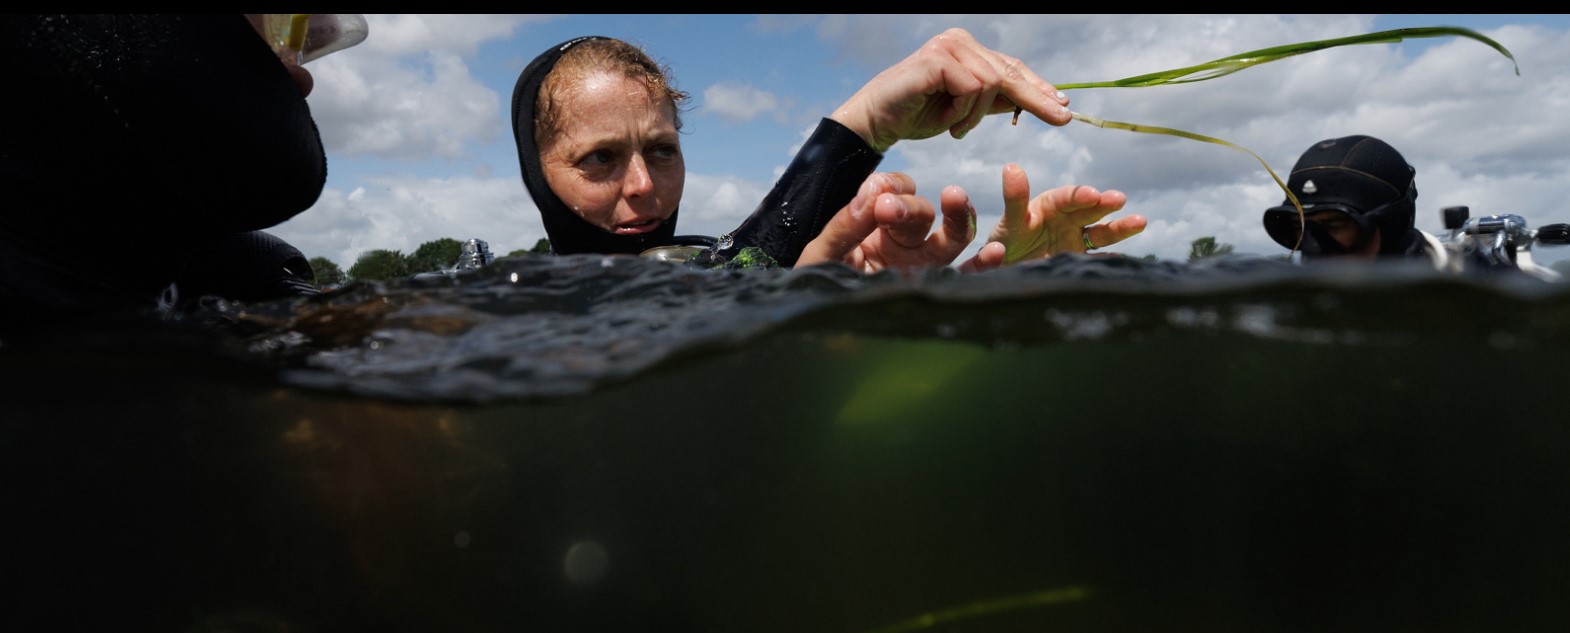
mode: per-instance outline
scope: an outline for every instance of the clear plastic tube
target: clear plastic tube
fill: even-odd
[[[331,53],[346,49],[363,42],[368,35],[368,26],[362,14],[263,14],[262,27],[264,37],[283,62],[299,65],[307,63]]]

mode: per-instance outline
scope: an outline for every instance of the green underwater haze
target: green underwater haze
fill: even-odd
[[[11,505],[49,518],[47,530],[12,521],[10,536],[31,543],[12,563],[44,587],[114,586],[118,616],[168,630],[416,630],[823,631],[1461,630],[1544,629],[1567,619],[1564,539],[1570,514],[1556,492],[1570,482],[1559,370],[1570,345],[1570,296],[1565,285],[1521,277],[1459,278],[1404,266],[1307,269],[1276,260],[1226,255],[1190,263],[1070,256],[979,275],[863,275],[847,268],[699,270],[638,257],[509,257],[449,280],[359,285],[304,303],[217,305],[158,327],[14,346],[0,378],[16,389],[0,406],[6,424]],[[93,622],[91,613],[49,611],[48,623]]]

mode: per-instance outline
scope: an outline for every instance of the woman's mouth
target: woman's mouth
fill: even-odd
[[[657,218],[650,218],[650,219],[618,224],[615,232],[618,234],[634,235],[647,233],[655,230],[662,224],[662,220]]]

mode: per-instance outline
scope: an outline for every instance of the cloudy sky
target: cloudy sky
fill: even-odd
[[[1229,76],[1189,85],[1069,90],[1072,110],[1105,119],[1176,128],[1225,139],[1260,154],[1283,178],[1302,151],[1321,139],[1356,134],[1376,135],[1397,147],[1418,170],[1418,228],[1442,233],[1440,208],[1467,204],[1474,215],[1517,214],[1534,227],[1570,220],[1570,19],[1562,15],[367,15],[371,34],[365,43],[310,63],[317,84],[309,99],[330,157],[327,187],[313,208],[270,230],[310,255],[327,257],[346,269],[366,250],[391,249],[407,252],[438,238],[485,239],[497,255],[532,247],[545,233],[521,180],[510,124],[510,98],[519,70],[541,50],[574,36],[597,34],[633,41],[672,69],[677,86],[694,96],[684,117],[683,147],[689,171],[678,232],[717,235],[729,231],[751,212],[816,123],[870,78],[949,26],[967,28],[982,44],[1018,57],[1049,82],[1068,83],[1103,81],[1174,68],[1271,46],[1407,27],[1461,25],[1498,40],[1520,65],[1478,41],[1449,37],[1330,49],[1250,68]],[[950,183],[963,186],[977,203],[983,236],[1001,212],[1000,174],[1007,162],[1024,166],[1035,193],[1068,182],[1121,190],[1129,196],[1125,212],[1147,216],[1148,230],[1114,250],[1184,260],[1194,239],[1210,235],[1246,253],[1282,253],[1260,227],[1261,212],[1284,196],[1254,157],[1216,144],[1072,124],[1055,128],[1026,117],[1013,127],[1006,115],[992,117],[961,141],[944,136],[894,145],[879,169],[909,173],[929,200]],[[1570,245],[1536,249],[1540,264],[1570,258]]]

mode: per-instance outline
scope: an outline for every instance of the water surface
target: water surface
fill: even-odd
[[[1462,279],[1404,267],[1302,269],[1276,260],[1232,256],[1193,264],[1069,256],[988,274],[859,275],[845,269],[707,271],[626,257],[510,258],[453,278],[355,286],[308,301],[250,305],[216,303],[154,321],[102,323],[0,341],[7,479],[5,498],[17,573],[32,580],[5,615],[6,629],[135,622],[151,630],[754,631],[1544,630],[1570,620],[1570,503],[1562,370],[1570,342],[1570,294],[1565,285],[1500,275]],[[55,609],[104,596],[114,609]]]

